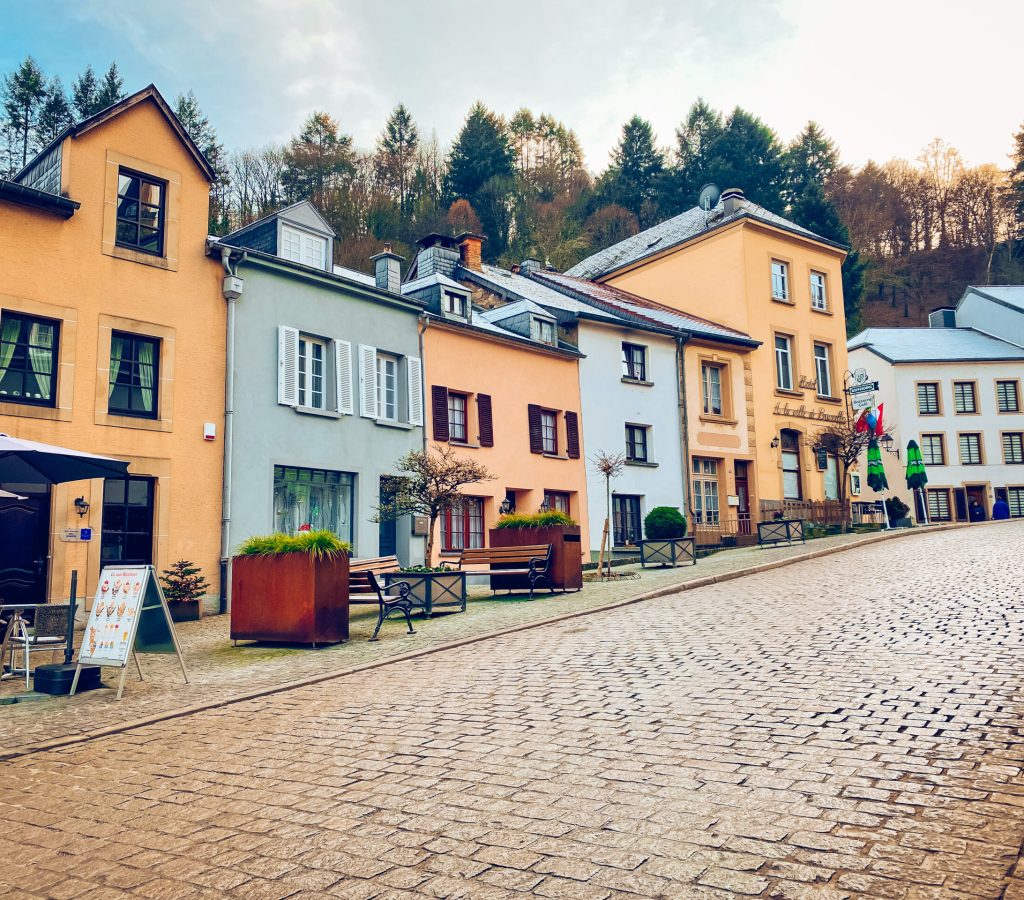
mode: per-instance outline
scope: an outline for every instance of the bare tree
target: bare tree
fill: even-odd
[[[613,453],[606,451],[598,451],[592,458],[592,463],[595,470],[605,478],[606,507],[606,514],[599,553],[598,568],[599,573],[603,565],[606,540],[608,544],[608,577],[611,573],[611,563],[613,540],[610,527],[611,509],[611,481],[621,473],[625,465],[626,459],[624,453]]]

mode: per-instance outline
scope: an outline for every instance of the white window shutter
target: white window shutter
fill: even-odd
[[[415,426],[420,426],[424,424],[423,404],[422,361],[418,358],[408,357],[407,362],[408,386],[408,407],[409,423]]]
[[[299,331],[295,328],[283,325],[278,327],[279,336],[278,385],[278,404],[294,407],[298,405],[298,369]]]
[[[375,419],[378,418],[376,373],[376,347],[359,344],[360,413],[364,417]]]
[[[337,340],[333,343],[335,347],[335,362],[337,411],[344,415],[354,415],[352,352],[352,346],[350,342]]]

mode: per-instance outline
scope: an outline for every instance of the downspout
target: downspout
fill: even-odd
[[[421,314],[418,332],[419,352],[421,363],[421,376],[422,380],[421,389],[423,395],[424,415],[424,423],[422,431],[422,439],[423,449],[427,450],[427,442],[426,409],[428,401],[425,390],[426,386],[426,362],[424,348],[424,334],[429,325],[429,319],[425,314]]]
[[[676,338],[676,355],[678,372],[677,387],[679,413],[681,422],[682,480],[684,503],[687,521],[690,526],[690,533],[693,534],[692,511],[690,505],[690,467],[689,442],[684,347],[691,336],[687,335]]]
[[[220,612],[225,614],[230,608],[231,578],[230,564],[232,547],[230,530],[233,474],[233,435],[236,301],[242,294],[243,282],[236,275],[238,265],[245,261],[247,254],[243,251],[232,266],[230,247],[221,247],[221,261],[226,274],[222,287],[222,293],[227,303],[225,365],[225,383],[222,497],[221,553],[221,591]]]

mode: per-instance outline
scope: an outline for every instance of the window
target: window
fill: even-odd
[[[996,386],[997,388],[997,397],[998,411],[1001,413],[1015,413],[1020,412],[1020,403],[1018,381],[998,381]]]
[[[355,476],[351,473],[277,465],[274,469],[274,526],[277,531],[292,535],[308,530],[327,529],[352,544],[354,537],[352,525]]]
[[[613,495],[612,499],[613,509],[613,537],[614,545],[619,547],[634,545],[642,539],[641,524],[641,497],[628,495]]]
[[[981,442],[981,435],[978,433],[963,433],[959,435],[959,442],[960,462],[964,465],[982,465]]]
[[[458,393],[448,392],[448,409],[449,441],[468,443],[467,406],[468,408],[467,395]]]
[[[284,258],[323,270],[327,267],[326,263],[327,239],[282,224],[281,239],[281,251],[280,255]]]
[[[115,414],[151,418],[158,418],[159,353],[160,340],[129,333],[113,331],[111,341],[108,398],[108,412]]]
[[[923,434],[921,437],[921,448],[923,461],[926,466],[940,466],[946,464],[944,438],[943,434]]]
[[[954,382],[954,404],[955,412],[959,414],[977,413],[976,395],[974,382]]]
[[[810,275],[810,284],[811,308],[820,311],[827,311],[828,305],[826,286],[826,277],[824,273],[812,271]]]
[[[829,345],[821,343],[814,343],[814,354],[817,382],[817,394],[821,397],[832,397],[831,372],[831,349]]]
[[[0,400],[47,406],[55,406],[59,326],[57,322],[4,311],[0,317]]]
[[[1002,442],[1004,463],[1009,464],[1020,464],[1024,463],[1024,433],[1020,432],[1010,432],[1002,434]]]
[[[104,480],[101,549],[102,564],[147,565],[153,563],[154,479],[139,477],[129,477],[122,479],[109,479]]]
[[[723,375],[722,366],[702,363],[702,387],[703,411],[705,415],[719,416],[724,415],[722,387]]]
[[[443,291],[443,312],[465,318],[466,316],[466,299],[464,295],[453,291]]]
[[[634,381],[647,381],[646,362],[646,347],[629,343],[622,343],[623,357],[623,376]]]
[[[788,275],[788,264],[778,260],[772,260],[771,267],[772,296],[774,300],[789,301]]]
[[[557,437],[557,415],[554,411],[541,410],[541,417],[542,452],[546,454],[557,454],[558,450]]]
[[[1024,517],[1024,488],[1020,487],[1009,487],[1007,490],[1007,500],[1011,517]]]
[[[298,347],[298,406],[314,409],[325,409],[325,383],[326,341],[304,336],[299,338]]]
[[[931,521],[951,521],[951,513],[949,491],[945,489],[927,489],[928,512],[928,516]]]
[[[531,337],[535,340],[550,345],[555,345],[555,323],[549,320],[536,317],[531,317]]]
[[[627,460],[635,462],[648,462],[648,428],[644,426],[627,424],[625,428],[626,434],[626,454]]]
[[[442,551],[460,551],[464,549],[475,549],[484,547],[484,532],[483,499],[476,497],[466,497],[456,506],[445,511],[442,518]]]
[[[544,495],[544,501],[549,511],[558,511],[570,516],[570,497],[568,493],[562,492],[545,490]]]
[[[163,182],[121,168],[118,177],[118,186],[116,232],[116,245],[160,256],[163,252],[164,206],[166,187]]]
[[[918,411],[920,415],[938,415],[940,412],[938,388],[938,383],[931,382],[917,384],[917,391]]]
[[[696,524],[715,526],[720,525],[718,483],[718,460],[708,458],[694,457],[692,461],[693,476],[693,491],[692,504],[694,512],[694,520]]]
[[[794,384],[791,346],[792,340],[789,336],[781,335],[775,335],[775,342],[776,372],[777,378],[777,389],[791,391]]]
[[[861,493],[861,475],[858,473],[850,473],[850,493],[854,496],[859,496]]]
[[[398,421],[398,395],[397,390],[399,361],[396,357],[377,352],[377,390],[378,418],[387,421]]]
[[[802,483],[800,467],[799,440],[798,432],[786,429],[781,432],[781,450],[783,477],[783,489],[784,499],[802,499]]]

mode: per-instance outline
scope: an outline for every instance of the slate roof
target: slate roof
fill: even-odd
[[[958,305],[958,309],[969,294],[974,293],[978,295],[995,301],[1000,304],[1024,311],[1024,285],[986,285],[978,286],[970,285],[966,290]]]
[[[334,264],[333,267],[333,274],[372,287],[376,287],[376,280],[374,276],[352,269]]]
[[[971,328],[922,328],[869,328],[848,341],[848,350],[866,348],[892,364],[931,362],[972,362],[1024,360],[1024,347],[994,337]]]
[[[826,239],[744,198],[734,213],[726,215],[721,202],[709,211],[706,223],[704,211],[697,206],[592,255],[568,270],[566,274],[584,278],[596,278],[652,255],[665,251],[703,233],[743,218],[749,218],[846,250],[842,245]]]

